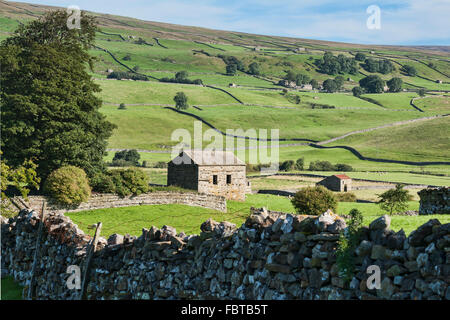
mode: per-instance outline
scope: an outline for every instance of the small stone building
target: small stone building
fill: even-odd
[[[344,174],[339,174],[341,175],[333,175],[326,178],[317,183],[316,185],[321,185],[332,191],[343,192],[351,191],[352,182],[351,178]]]
[[[183,150],[179,155],[168,163],[168,173],[167,184],[195,190],[201,193],[223,196],[227,199],[241,201],[245,201],[245,194],[251,192],[250,184],[246,178],[246,168],[245,163],[240,160],[231,152],[207,150],[209,151]]]

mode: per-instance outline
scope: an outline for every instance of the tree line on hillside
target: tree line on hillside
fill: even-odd
[[[250,74],[251,75],[259,75],[261,74],[260,70],[260,66],[257,62],[253,62],[249,64],[247,70],[243,62],[236,57],[234,56],[228,56],[219,54],[217,57],[222,59],[226,65],[226,74],[230,76],[232,76],[236,75],[237,71],[239,71]]]
[[[186,84],[190,84],[203,85],[203,81],[200,79],[190,80],[188,77],[188,72],[186,71],[181,71],[176,73],[174,78],[170,78],[166,77],[160,79],[159,81],[162,82],[177,83]]]
[[[353,171],[353,167],[347,164],[339,164],[339,163],[335,165],[328,161],[322,160],[324,161],[319,160],[315,161],[311,161],[308,168],[309,171],[332,171],[349,172]],[[284,172],[295,171],[301,171],[306,170],[304,157],[296,159],[296,161],[292,160],[288,160],[284,161],[279,164],[279,170]],[[262,168],[267,168],[271,166],[268,164],[259,164],[255,165],[251,164],[247,164],[245,169],[249,172],[254,172],[261,171]]]

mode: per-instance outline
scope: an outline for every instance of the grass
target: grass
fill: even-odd
[[[228,213],[223,213],[209,209],[179,205],[162,205],[140,206],[93,210],[66,214],[84,231],[93,234],[93,230],[88,229],[87,227],[100,221],[103,223],[102,234],[105,238],[114,233],[124,234],[128,233],[132,235],[139,236],[142,232],[142,228],[149,228],[154,225],[160,228],[164,225],[174,226],[178,232],[184,232],[188,234],[198,234],[200,230],[200,225],[209,218],[219,221],[228,221],[236,223],[239,228],[249,214],[250,207],[265,207],[270,210],[288,212],[295,212],[289,199],[285,197],[269,195],[253,194],[247,196],[246,202],[228,201]],[[407,216],[396,216],[392,217],[392,229],[398,232],[402,227],[407,234],[430,219],[439,219],[441,223],[450,223],[449,215]],[[375,203],[349,203],[341,202],[338,206],[337,214],[347,214],[351,209],[356,208],[362,212],[364,217],[363,225],[367,225],[383,213]],[[410,202],[408,210],[418,210],[418,202]]]
[[[23,287],[16,283],[12,277],[5,277],[0,280],[1,292],[0,296],[0,300],[22,300],[22,295]]]

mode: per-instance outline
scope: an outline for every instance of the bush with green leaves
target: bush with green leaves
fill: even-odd
[[[316,186],[312,187],[307,187],[302,189],[297,192],[291,200],[292,204],[296,210],[298,214],[320,215],[330,209],[335,212],[337,208],[338,202],[335,195],[329,190],[322,186]]]
[[[112,163],[113,166],[139,166],[139,163],[140,155],[136,149],[132,149],[130,150],[122,150],[115,153]]]
[[[294,161],[292,160],[287,160],[282,163],[281,164],[279,168],[282,171],[286,171],[286,172],[295,170],[296,169],[296,165]]]
[[[304,159],[303,157],[296,160],[296,169],[301,171],[304,170]]]
[[[403,189],[404,186],[401,184],[397,184],[395,188],[387,191],[379,195],[380,199],[378,203],[381,209],[387,212],[391,215],[396,212],[400,212],[404,211],[408,209],[408,202],[412,200],[412,196],[408,190]]]
[[[341,164],[339,163],[335,165],[335,170],[338,171],[345,172],[349,172],[353,171],[353,167],[347,164]]]
[[[339,275],[345,282],[349,282],[353,277],[355,273],[355,258],[354,253],[359,243],[361,236],[361,227],[363,219],[362,213],[356,209],[352,209],[349,213],[350,218],[348,222],[348,226],[346,232],[342,232],[338,243],[338,247],[336,251],[336,262],[339,271]]]
[[[44,193],[60,204],[67,205],[78,205],[88,200],[91,194],[91,190],[87,176],[83,169],[73,166],[64,166],[54,171],[49,175],[44,184]]]
[[[328,161],[324,161],[316,160],[318,161],[314,161],[310,162],[309,169],[311,171],[335,171],[335,166]]]
[[[353,96],[358,97],[360,97],[364,92],[364,91],[361,87],[357,86],[354,86],[352,90]]]
[[[336,193],[337,200],[340,202],[356,202],[357,200],[357,198],[355,194],[350,192],[342,192],[340,193]]]
[[[129,168],[125,169],[114,169],[109,172],[113,183],[115,187],[115,193],[122,197],[132,195],[138,195],[149,191],[149,179],[145,172],[141,169],[137,168]]]
[[[395,77],[386,82],[388,87],[389,87],[389,91],[392,92],[400,92],[402,89],[403,84],[403,80],[401,78]]]

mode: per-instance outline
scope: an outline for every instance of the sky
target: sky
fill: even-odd
[[[158,1],[150,0],[71,0],[67,1],[45,0],[20,1],[23,2],[67,7],[74,4],[84,10],[132,17],[144,20],[210,28],[214,29],[270,35],[365,44],[407,45],[450,45],[450,0],[401,0],[397,1],[385,0],[256,0],[165,0]],[[373,16],[374,12],[367,12],[368,6],[377,6],[379,10],[379,28],[373,28],[375,20]],[[372,23],[368,29],[367,20]]]

